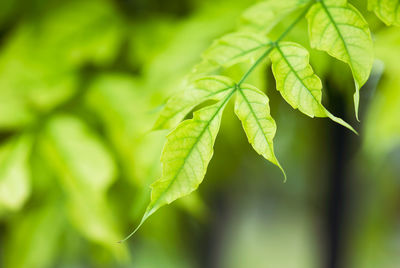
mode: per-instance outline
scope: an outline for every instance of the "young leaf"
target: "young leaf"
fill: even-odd
[[[187,195],[194,191],[202,181],[205,175],[208,164],[212,157],[214,144],[220,125],[223,110],[234,91],[234,88],[221,101],[213,105],[205,107],[194,113],[193,119],[183,121],[180,125],[167,136],[167,140],[162,153],[161,160],[163,169],[161,178],[152,184],[151,200],[139,225],[125,240],[135,233],[145,220],[161,207],[172,202],[177,199]]]
[[[259,53],[271,44],[269,40],[265,37],[263,35],[259,35],[255,33],[243,32],[236,32],[234,33],[228,34],[217,40],[204,52],[203,57],[206,60],[217,63],[224,67],[228,67],[240,62],[255,58]]]
[[[383,22],[389,26],[391,25],[400,26],[400,0],[369,0],[368,3],[368,9],[375,12],[375,13]]]
[[[258,153],[281,169],[286,179],[285,173],[278,161],[274,153],[273,145],[273,141],[276,131],[276,123],[270,114],[269,101],[268,97],[258,89],[250,85],[244,84],[238,88],[236,97],[235,108],[235,113],[242,122],[243,128],[248,138],[249,142],[255,150]]]
[[[276,46],[270,56],[271,57],[273,74],[276,80],[276,87],[283,97],[294,109],[298,109],[305,114],[311,117],[328,117],[334,121],[346,127],[355,132],[355,131],[351,126],[341,119],[334,116],[324,108],[321,102],[322,96],[322,84],[320,79],[314,72],[309,63],[309,54],[307,50],[298,44],[290,42],[279,42]]]
[[[326,52],[332,56],[346,63],[350,66],[354,78],[356,91],[354,95],[355,112],[358,120],[359,90],[365,83],[370,75],[374,58],[373,47],[370,31],[367,23],[358,10],[344,0],[321,0],[314,4],[307,15],[309,26],[309,34],[312,47]]]
[[[307,0],[286,0],[282,1],[272,0],[267,0],[256,4],[245,10],[241,17],[241,28],[245,31],[250,31],[263,33],[267,33],[277,24],[284,19],[286,15],[301,7],[309,1]]]
[[[221,76],[208,76],[199,78],[191,82],[187,89],[182,92],[180,92],[171,98],[169,100],[163,109],[155,124],[155,129],[169,129],[174,127],[196,106],[207,100],[219,100],[225,96],[227,91],[235,87],[235,83],[230,78]]]

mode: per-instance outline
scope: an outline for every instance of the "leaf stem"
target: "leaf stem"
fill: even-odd
[[[270,43],[270,46],[256,61],[248,70],[242,77],[238,83],[238,87],[243,83],[259,64],[270,54],[275,47],[277,43],[284,39],[289,32],[302,20],[314,2],[314,0],[311,0],[304,9],[301,13],[287,29],[274,41]]]
[[[247,78],[253,71],[264,59],[266,57],[270,54],[274,47],[274,43],[271,43],[270,46],[267,51],[262,54],[257,60],[248,70],[242,77],[238,83],[238,88]]]

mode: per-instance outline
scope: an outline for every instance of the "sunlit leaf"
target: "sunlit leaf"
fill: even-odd
[[[259,90],[253,86],[244,84],[239,87],[236,95],[235,112],[241,121],[249,141],[255,150],[255,151],[280,168],[286,177],[286,176],[275,155],[273,145],[273,141],[276,131],[276,124],[274,120],[270,115],[269,100],[267,96]]]
[[[228,34],[217,40],[203,53],[203,58],[209,61],[217,63],[222,66],[227,67],[231,66],[237,63],[245,61],[254,59],[263,51],[270,45],[270,41],[262,35],[257,34],[248,32],[236,32],[234,33]]]
[[[68,198],[67,203],[68,213],[73,224],[81,233],[85,237],[110,249],[118,256],[123,256],[125,248],[115,248],[110,245],[116,242],[119,236],[117,226],[113,218],[111,209],[107,203],[106,192],[115,179],[116,169],[113,159],[109,152],[102,142],[88,126],[79,119],[71,116],[64,115],[60,115],[52,118],[46,127],[46,134],[41,141],[41,146],[47,156],[47,159],[57,175]]]
[[[141,222],[135,231],[131,235],[139,228],[144,221],[161,207],[189,194],[198,188],[204,177],[213,154],[213,147],[219,129],[223,111],[228,101],[234,90],[232,89],[223,100],[213,105],[205,107],[194,113],[193,119],[183,121],[177,128],[168,135],[166,143],[164,147],[161,159],[163,169],[161,178],[151,185],[152,190],[150,203],[147,208]]]
[[[241,17],[241,23],[240,28],[245,31],[253,31],[258,32],[267,33],[277,24],[281,21],[291,12],[301,7],[309,1],[305,0],[286,0],[282,1],[272,0],[266,0],[258,3],[245,10]]]
[[[92,0],[82,1],[75,0],[71,1],[65,1],[53,7],[50,12],[37,13],[38,20],[22,20],[4,41],[0,55],[0,97],[4,103],[9,103],[0,109],[5,114],[0,117],[0,125],[9,114],[10,122],[14,118],[20,121],[28,121],[25,113],[31,111],[32,115],[36,111],[48,111],[64,102],[76,92],[79,78],[78,73],[81,67],[89,63],[96,65],[105,65],[114,59],[120,46],[123,29],[116,11],[108,1],[100,0]],[[15,105],[16,115],[8,110],[11,105]]]
[[[276,86],[284,98],[294,109],[298,109],[305,114],[311,117],[328,117],[334,121],[354,131],[352,127],[341,119],[334,116],[324,108],[321,102],[322,98],[322,84],[320,79],[314,72],[309,62],[309,54],[307,50],[298,44],[290,42],[282,42],[277,44],[271,55],[273,73],[276,80]]]
[[[307,15],[309,26],[309,34],[312,48],[325,51],[332,56],[346,63],[350,66],[354,78],[356,91],[354,95],[354,100],[356,115],[358,119],[359,94],[359,90],[366,82],[370,74],[374,58],[373,47],[370,31],[367,23],[358,10],[344,0],[321,0],[314,4]]]
[[[59,155],[62,159],[64,164],[67,168],[69,175],[73,176],[75,181],[94,191],[103,191],[108,188],[115,178],[115,164],[108,151],[99,139],[81,120],[70,116],[57,116],[50,121],[48,125],[48,133]]]
[[[180,197],[187,195],[196,189],[203,179],[209,162],[213,154],[213,147],[219,128],[223,111],[228,99],[227,97],[216,104],[204,108],[194,113],[194,118],[183,122],[172,132],[168,135],[161,159],[163,166],[162,177],[152,184],[152,198],[147,210],[147,214],[152,214],[163,205],[168,204]]]
[[[225,96],[228,90],[234,88],[235,84],[230,78],[219,76],[209,76],[205,77],[199,78],[191,82],[183,92],[178,92],[175,96],[171,97],[163,109],[155,124],[155,129],[168,129],[175,126],[196,106],[207,100],[219,100]]]
[[[374,11],[375,13],[385,24],[390,25],[400,26],[400,0],[368,0],[368,9]]]
[[[153,109],[148,96],[143,88],[143,83],[136,77],[122,73],[107,73],[98,76],[93,80],[86,95],[86,105],[93,111],[104,130],[107,138],[110,142],[118,156],[118,160],[125,176],[131,181],[139,184],[142,188],[150,179],[154,181],[154,172],[158,172],[158,168],[154,168],[154,163],[159,163],[159,154],[164,138],[159,132],[158,139],[152,139],[151,142],[144,142],[157,133],[147,134],[154,122],[157,113],[150,111]],[[147,146],[143,154],[140,152],[146,144]]]
[[[32,144],[32,137],[28,136],[22,136],[2,145],[0,149],[0,206],[10,210],[18,210],[23,206],[29,195],[31,190],[30,174],[28,160]]]

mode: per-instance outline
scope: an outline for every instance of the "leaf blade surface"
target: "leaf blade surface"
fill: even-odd
[[[331,114],[322,104],[322,84],[320,79],[314,72],[309,62],[309,53],[304,47],[292,42],[279,42],[270,56],[272,63],[272,68],[276,83],[277,90],[281,93],[282,97],[295,109],[299,109],[303,113],[311,117],[328,117],[332,120],[346,127],[355,132],[355,130],[347,123],[341,119]]]
[[[286,175],[274,153],[273,141],[276,131],[276,123],[270,114],[269,101],[268,97],[258,89],[250,85],[244,84],[238,87],[235,104],[235,112],[239,119],[241,120],[243,128],[248,138],[249,143],[251,144],[256,152],[272,163],[280,168],[286,179]]]
[[[264,35],[248,32],[235,32],[226,35],[217,40],[204,52],[203,57],[205,60],[216,63],[224,67],[229,67],[235,64],[249,60],[253,60],[264,50],[272,43]]]
[[[235,84],[230,78],[219,76],[207,76],[196,79],[190,83],[187,89],[171,97],[161,112],[154,126],[155,129],[169,129],[174,127],[196,106],[207,100],[220,100],[228,90],[234,88]]]
[[[359,94],[359,90],[366,82],[370,74],[374,58],[373,45],[370,31],[367,23],[359,11],[345,0],[321,0],[314,4],[309,11],[307,15],[310,41],[313,48],[327,52],[330,55],[348,64],[354,77],[355,87],[354,101],[356,117],[358,118]]]

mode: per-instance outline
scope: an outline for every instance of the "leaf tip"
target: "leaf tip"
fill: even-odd
[[[140,228],[143,224],[143,223],[157,210],[153,208],[151,209],[148,208],[142,218],[138,226],[127,236],[123,239],[119,241],[116,242],[119,244],[121,244],[125,242],[131,238]]]
[[[345,127],[357,135],[359,135],[357,131],[349,124],[347,122],[340,118],[335,116],[329,112],[329,111],[325,109],[325,112],[327,116],[328,117],[333,121]]]
[[[360,122],[359,117],[359,91],[357,87],[357,84],[356,87],[356,91],[353,96],[354,100],[355,116],[357,121]]]
[[[275,164],[281,171],[283,175],[284,179],[283,181],[285,184],[287,180],[287,176],[283,168],[280,164],[276,158]]]

